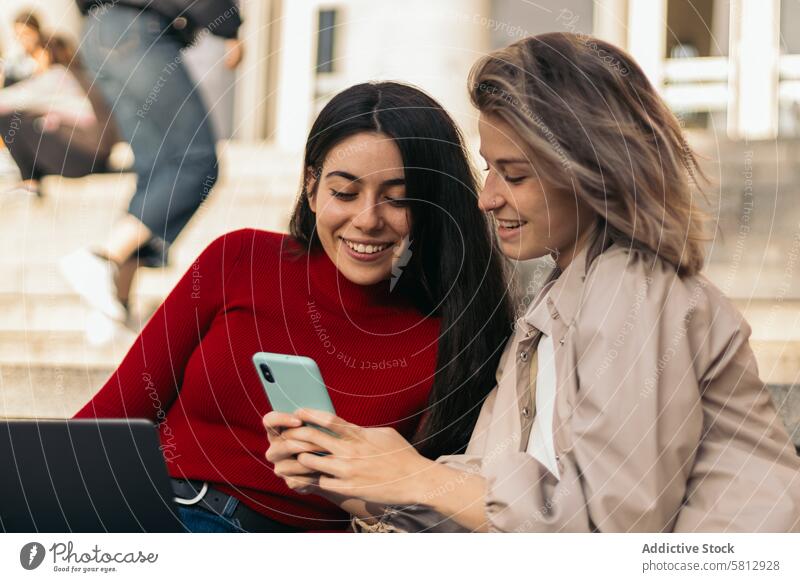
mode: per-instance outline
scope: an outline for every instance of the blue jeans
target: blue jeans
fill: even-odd
[[[87,67],[94,75],[126,140],[130,143],[135,157],[134,170],[137,176],[136,191],[127,210],[150,229],[156,239],[154,245],[141,249],[143,264],[153,267],[166,262],[166,251],[208,195],[218,176],[215,140],[207,111],[183,64],[182,41],[169,30],[170,21],[155,12],[119,5],[109,5],[86,16],[81,52]]]
[[[239,501],[231,496],[221,515],[217,515],[208,511],[192,506],[178,506],[179,515],[182,523],[187,530],[192,533],[242,533],[239,521],[231,516],[238,506]]]

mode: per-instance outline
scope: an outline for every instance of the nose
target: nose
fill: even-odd
[[[505,203],[505,199],[502,192],[499,179],[494,171],[490,170],[485,180],[484,185],[479,194],[478,201],[479,208],[484,212],[491,212],[500,209]]]
[[[383,214],[385,205],[379,204],[371,196],[363,196],[364,202],[359,209],[352,222],[355,227],[365,232],[380,230],[384,224]]]

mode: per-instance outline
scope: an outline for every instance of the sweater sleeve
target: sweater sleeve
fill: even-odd
[[[226,285],[237,266],[247,231],[242,230],[226,234],[213,241],[192,264],[146,325],[116,370],[96,395],[78,411],[74,418],[145,418],[155,421],[160,406],[167,410],[176,398],[183,381],[184,371],[190,357],[204,337],[216,315],[223,310],[226,302]]]

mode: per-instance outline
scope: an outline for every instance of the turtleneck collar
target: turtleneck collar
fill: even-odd
[[[346,278],[338,269],[332,260],[322,248],[317,247],[305,254],[303,258],[307,275],[308,292],[311,299],[333,310],[344,310],[350,312],[361,312],[394,307],[408,307],[408,303],[401,295],[390,292],[390,281],[386,280],[372,285],[359,285]]]

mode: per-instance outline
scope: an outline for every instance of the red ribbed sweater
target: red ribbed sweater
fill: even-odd
[[[309,529],[335,529],[345,527],[347,517],[338,507],[319,497],[295,494],[276,476],[263,456],[269,444],[260,419],[270,408],[250,357],[259,351],[311,356],[318,364],[338,415],[361,426],[393,426],[408,438],[414,431],[427,401],[434,371],[440,320],[427,317],[389,293],[389,282],[363,287],[346,280],[322,250],[297,254],[297,243],[288,236],[250,229],[232,232],[215,240],[199,256],[147,324],[120,365],[96,396],[77,413],[76,417],[131,417],[152,419],[158,426],[161,446],[171,476],[207,480],[254,509],[278,521]]]

